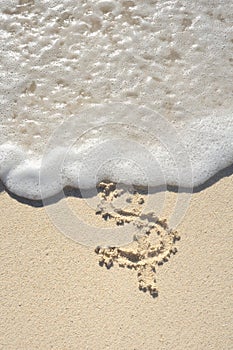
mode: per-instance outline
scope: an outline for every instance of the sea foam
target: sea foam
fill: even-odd
[[[192,188],[201,184],[221,169],[231,164],[233,159],[232,76],[232,50],[233,40],[232,19],[233,5],[226,1],[210,2],[206,0],[189,3],[185,1],[149,1],[129,0],[115,1],[111,0],[95,1],[1,1],[1,43],[0,168],[0,178],[9,190],[18,195],[33,199],[52,196],[66,186],[90,188],[103,179],[139,185],[159,186],[165,184]]]

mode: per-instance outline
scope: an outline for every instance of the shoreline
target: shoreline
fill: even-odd
[[[204,183],[192,188],[182,187],[179,188],[176,186],[167,185],[166,191],[176,193],[197,193],[202,191],[212,186],[222,179],[222,178],[229,177],[233,175],[233,164],[232,164],[220,170],[206,181]],[[21,203],[35,207],[43,207],[43,200],[37,200],[29,199],[25,197],[19,196],[8,190],[0,179],[0,194],[5,191],[10,196],[15,200]],[[79,188],[66,187],[63,189],[65,196],[77,197],[82,198]],[[54,196],[45,200],[48,202],[54,203],[64,197],[59,193]],[[163,192],[166,185],[162,185],[157,187],[150,187],[150,193],[159,192]],[[144,189],[146,187],[140,186]]]

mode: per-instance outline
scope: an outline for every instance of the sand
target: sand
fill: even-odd
[[[0,218],[1,228],[1,291],[1,324],[0,349],[12,350],[19,349],[93,349],[98,350],[117,349],[170,349],[174,350],[193,349],[233,349],[232,327],[233,323],[232,310],[232,288],[233,262],[232,258],[233,196],[233,175],[222,178],[211,186],[193,194],[190,205],[184,218],[177,228],[181,239],[176,242],[177,253],[172,255],[163,265],[156,266],[156,289],[159,295],[153,295],[148,291],[139,290],[139,282],[135,268],[120,267],[117,260],[110,269],[99,265],[100,254],[96,254],[93,248],[81,246],[59,232],[51,222],[43,207],[34,207],[16,200],[2,189],[0,194],[1,208]],[[81,209],[82,199],[69,197],[69,201]],[[175,198],[176,193],[170,193],[171,200]]]

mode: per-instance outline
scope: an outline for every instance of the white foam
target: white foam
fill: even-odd
[[[73,0],[65,1],[1,1],[1,47],[0,154],[0,177],[9,190],[21,196],[36,199],[54,194],[67,185],[86,188],[103,179],[153,186],[164,184],[192,187],[202,183],[221,169],[231,164],[233,156],[232,93],[232,45],[233,35],[231,14],[233,5],[227,1],[218,1],[215,5],[206,0],[189,3],[182,1],[165,2],[161,0],[156,1],[125,0],[117,1],[109,0],[77,2]],[[56,129],[56,138],[50,139]]]

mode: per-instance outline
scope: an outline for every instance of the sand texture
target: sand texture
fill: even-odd
[[[92,248],[81,246],[60,234],[51,223],[44,209],[34,207],[18,202],[3,191],[0,195],[1,205],[1,327],[0,348],[9,350],[22,349],[136,349],[220,349],[227,350],[233,348],[232,329],[232,268],[233,186],[233,176],[229,176],[193,195],[185,217],[178,227],[178,231],[181,238],[176,244],[178,252],[161,266],[156,264],[156,290],[159,295],[153,298],[148,291],[144,293],[140,291],[134,268],[119,268],[120,263],[129,264],[131,251],[127,253],[126,246],[113,260],[114,252],[106,250],[97,255]],[[99,267],[99,260],[101,256],[105,259],[108,252],[114,262],[113,268]],[[151,278],[151,269],[142,273],[143,279],[147,281]],[[77,207],[82,208],[82,199],[72,198]],[[136,247],[133,252],[142,247],[140,241],[135,241]],[[144,263],[147,259],[139,260],[132,265]],[[175,193],[170,193],[170,197],[175,197]]]
[[[98,207],[96,214],[101,216],[104,220],[113,220],[116,225],[127,225],[131,223],[135,226],[135,233],[133,242],[123,247],[105,247],[97,246],[95,252],[100,256],[99,263],[101,266],[105,265],[109,270],[115,262],[121,267],[125,267],[136,270],[140,290],[147,291],[155,298],[158,294],[156,283],[155,274],[157,265],[161,265],[169,259],[171,255],[177,252],[175,245],[176,241],[181,239],[177,232],[170,229],[169,228],[165,219],[159,219],[154,212],[144,213],[142,207],[146,199],[140,191],[134,190],[130,193],[126,188],[117,189],[115,183],[102,183],[99,185],[100,189],[101,204]],[[114,203],[120,198],[121,205]],[[124,201],[124,195],[126,207],[123,205]]]

